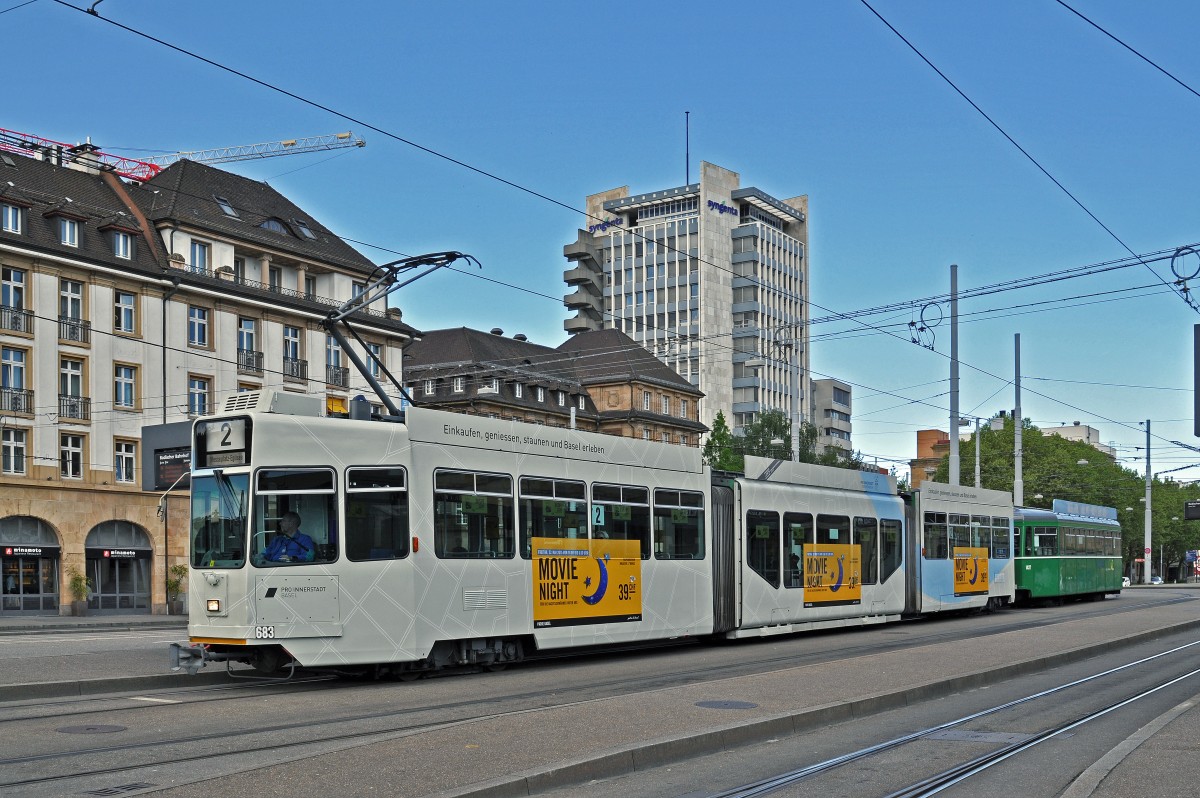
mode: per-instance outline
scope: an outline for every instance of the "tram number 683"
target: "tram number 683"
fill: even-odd
[[[275,631],[273,626],[256,626],[254,630],[254,635],[256,639],[273,639],[275,636]]]

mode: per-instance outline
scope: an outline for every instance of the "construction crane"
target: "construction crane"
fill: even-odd
[[[365,140],[355,137],[352,132],[334,134],[240,146],[177,153],[169,155],[147,157],[142,160],[148,163],[163,168],[179,160],[186,159],[207,164],[214,164],[318,151],[331,150],[349,147],[366,147]]]
[[[45,159],[64,164],[74,161],[109,170],[129,180],[145,182],[176,161],[186,159],[206,164],[221,163],[351,147],[365,147],[365,141],[350,132],[242,146],[170,154],[137,159],[114,156],[103,152],[88,139],[84,144],[69,144],[26,133],[0,128],[0,150],[25,155],[38,154]]]

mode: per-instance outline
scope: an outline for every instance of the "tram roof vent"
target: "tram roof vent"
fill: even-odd
[[[234,394],[225,399],[224,412],[251,411],[293,415],[318,417],[324,415],[324,401],[319,397],[298,395],[277,391],[248,391]]]

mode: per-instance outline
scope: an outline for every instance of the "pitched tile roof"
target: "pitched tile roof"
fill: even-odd
[[[102,176],[7,152],[7,159],[0,161],[0,203],[11,204],[23,208],[23,229],[18,233],[0,231],[0,241],[36,251],[90,261],[123,271],[160,274],[163,267],[143,240],[135,244],[130,260],[115,256],[111,240],[101,230],[113,228],[136,234],[143,232],[137,219]],[[79,247],[71,247],[61,242],[58,226],[59,216],[80,221]]]
[[[604,329],[579,333],[569,338],[556,349],[560,352],[569,353],[574,357],[576,375],[584,385],[633,379],[703,396],[699,389],[677,373],[624,333],[615,329]]]
[[[131,192],[151,222],[171,221],[204,229],[270,251],[282,252],[310,260],[328,263],[365,274],[373,270],[375,265],[323,225],[265,182],[253,180],[189,160],[179,160]],[[225,213],[217,202],[217,195],[226,200],[239,216],[234,218]],[[271,219],[281,222],[289,232],[279,232],[260,226]],[[302,227],[307,227],[314,237],[306,236]]]

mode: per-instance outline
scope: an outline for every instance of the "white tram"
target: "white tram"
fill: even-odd
[[[694,448],[410,407],[401,421],[325,418],[321,400],[265,391],[231,396],[223,412],[194,422],[191,484],[189,643],[172,645],[172,666],[194,672],[209,661],[242,661],[268,672],[287,666],[409,674],[456,666],[496,667],[542,650],[713,635],[744,637],[886,622],[909,614],[999,606],[1012,601],[1011,500],[1006,493],[936,485],[902,497],[889,476],[749,457],[745,475],[712,474]],[[297,515],[300,529],[290,541],[277,540],[292,528]]]

